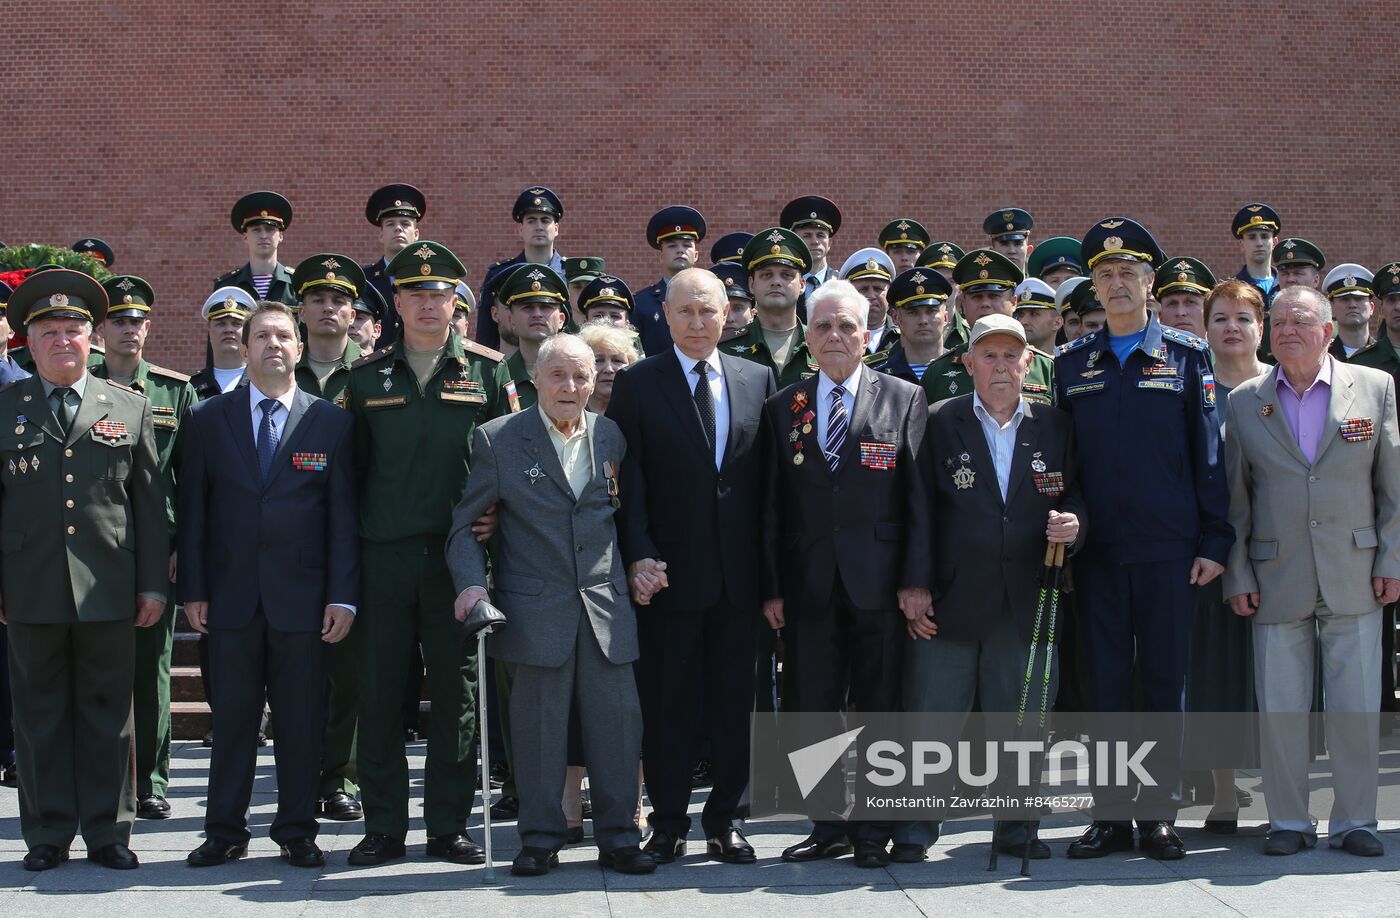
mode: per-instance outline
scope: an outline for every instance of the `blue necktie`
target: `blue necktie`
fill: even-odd
[[[262,480],[266,481],[270,473],[273,459],[278,446],[278,432],[273,423],[273,416],[280,403],[275,399],[267,398],[260,401],[259,406],[263,413],[258,432],[257,452]]]

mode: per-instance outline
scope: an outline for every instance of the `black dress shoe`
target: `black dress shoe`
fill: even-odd
[[[246,854],[246,845],[233,844],[211,838],[207,840],[187,856],[186,861],[190,867],[203,867],[218,866],[233,860],[238,860]]]
[[[1175,860],[1182,859],[1186,852],[1184,843],[1171,825],[1165,822],[1159,822],[1145,827],[1140,830],[1139,846],[1144,854],[1158,860]]]
[[[1313,846],[1315,840],[1301,832],[1293,830],[1276,830],[1268,833],[1265,844],[1264,853],[1271,856],[1287,856],[1295,854],[1304,848]]]
[[[636,875],[649,874],[655,871],[657,864],[651,855],[636,846],[625,846],[614,850],[600,852],[598,862],[604,867],[610,868],[620,873]]]
[[[897,843],[892,845],[890,852],[890,861],[894,863],[920,863],[927,860],[927,849],[924,845],[916,843]]]
[[[115,843],[88,852],[87,859],[109,869],[120,870],[129,870],[139,868],[139,861],[137,857],[125,844]]]
[[[545,848],[524,846],[511,864],[511,874],[518,876],[541,876],[547,874],[551,868],[558,866],[558,853]]]
[[[293,866],[303,868],[317,868],[325,865],[325,855],[312,838],[303,837],[290,840],[280,846],[281,857]]]
[[[336,792],[322,799],[318,808],[319,814],[330,820],[339,821],[354,821],[363,818],[363,812],[360,802],[352,795],[345,792]]]
[[[493,819],[508,820],[517,818],[519,814],[519,799],[515,796],[506,795],[501,797],[491,808],[491,815]]]
[[[868,842],[857,842],[854,848],[854,865],[860,868],[869,869],[882,868],[888,864],[890,856],[884,845]]]
[[[678,836],[664,830],[655,829],[647,843],[644,850],[652,859],[655,864],[668,864],[686,855],[686,838]]]
[[[1091,859],[1105,856],[1111,853],[1131,851],[1135,845],[1132,827],[1095,822],[1077,839],[1069,846],[1068,857],[1072,859]]]
[[[723,862],[737,864],[751,864],[756,862],[755,851],[742,832],[737,826],[731,826],[719,835],[707,840],[707,852],[711,857]]]
[[[1343,840],[1342,849],[1350,854],[1365,857],[1379,857],[1384,855],[1384,846],[1378,837],[1365,830],[1353,830],[1346,835]]]
[[[1029,860],[1041,860],[1050,859],[1052,855],[1051,850],[1047,844],[1037,837],[1031,839],[1026,843],[997,843],[997,851],[1001,854],[1016,858],[1022,858],[1026,856],[1026,848],[1029,843]]]
[[[171,807],[165,798],[154,795],[148,795],[141,798],[137,805],[136,814],[138,818],[153,820],[161,820],[168,819],[171,814]]]
[[[813,835],[801,842],[788,848],[783,852],[782,859],[789,862],[806,862],[840,857],[853,852],[853,847],[846,837],[824,838]]]
[[[491,765],[489,772],[489,779],[492,787],[498,789],[504,786],[510,775],[510,771],[506,763],[499,759]]]
[[[464,833],[454,833],[428,839],[426,851],[428,856],[441,858],[451,862],[465,864],[485,864],[485,854],[483,849]]]
[[[710,762],[702,761],[697,763],[692,773],[692,789],[697,789],[711,786],[712,782]]]
[[[1205,818],[1203,829],[1211,834],[1224,835],[1232,835],[1238,833],[1238,810],[1231,814],[1229,818],[1221,818],[1214,809]]]
[[[18,787],[19,780],[17,763],[10,763],[0,767],[0,786],[14,788]]]
[[[404,842],[384,834],[372,833],[366,835],[350,852],[347,859],[348,864],[359,866],[371,866],[385,863],[403,857],[405,853]]]
[[[28,851],[23,860],[24,869],[33,872],[38,872],[50,870],[69,860],[69,851],[67,847],[61,848],[51,845],[42,844],[36,846]]]

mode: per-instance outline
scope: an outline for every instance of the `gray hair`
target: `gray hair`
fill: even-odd
[[[1296,285],[1284,289],[1278,293],[1270,307],[1270,313],[1282,306],[1310,305],[1322,325],[1333,322],[1332,305],[1326,296],[1314,288],[1302,285]]]
[[[863,328],[868,329],[869,311],[869,301],[849,281],[842,279],[833,279],[821,285],[813,294],[808,297],[806,305],[809,318],[815,315],[817,307],[829,301],[846,301],[854,308],[859,316]]]
[[[556,354],[578,357],[585,363],[591,377],[595,372],[594,355],[592,349],[577,335],[569,333],[560,333],[550,337],[543,342],[537,355],[534,370],[534,374],[537,378],[540,372]]]
[[[616,326],[606,320],[594,320],[585,324],[580,330],[579,338],[595,352],[601,347],[612,351],[626,358],[629,365],[636,362],[640,356],[637,351],[634,340],[636,334],[632,329]]]

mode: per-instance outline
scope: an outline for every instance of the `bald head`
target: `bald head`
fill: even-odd
[[[709,359],[719,342],[728,308],[728,299],[725,287],[719,277],[707,269],[689,268],[679,272],[668,281],[664,310],[673,341],[683,354],[695,360]]]

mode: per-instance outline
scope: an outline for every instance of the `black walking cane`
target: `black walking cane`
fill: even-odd
[[[495,878],[492,852],[489,749],[487,684],[490,680],[490,673],[484,670],[486,663],[486,636],[501,629],[506,625],[506,616],[495,606],[483,599],[476,603],[463,623],[463,642],[468,641],[475,637],[477,641],[479,700],[480,714],[478,728],[481,752],[481,781],[483,805],[485,864],[482,880],[483,884],[494,884]]]
[[[1051,662],[1054,651],[1057,615],[1060,598],[1060,587],[1065,551],[1064,543],[1050,543],[1047,547],[1033,627],[1030,651],[1018,703],[1016,727],[1018,735],[1024,727],[1029,692],[1038,654],[1042,625],[1046,624],[1046,643],[1040,699],[1037,735],[1043,738],[1049,701]],[[1032,820],[1027,819],[1020,874],[1026,877],[1030,877],[1029,864],[1030,840]],[[995,870],[998,862],[997,844],[1000,826],[995,823],[988,870]],[[1031,796],[1033,797],[1040,775],[1031,755]]]

